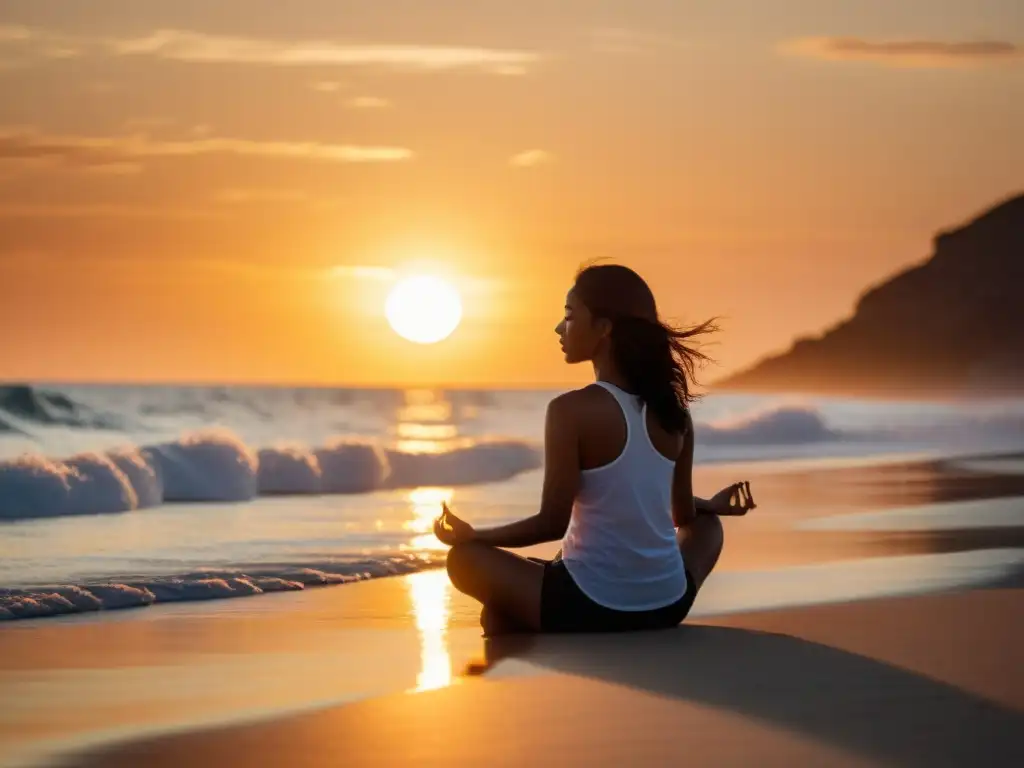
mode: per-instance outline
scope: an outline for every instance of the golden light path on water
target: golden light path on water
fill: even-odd
[[[452,684],[452,664],[447,642],[447,630],[450,613],[451,587],[446,571],[442,568],[411,574],[407,580],[414,619],[420,639],[421,668],[417,678],[416,690],[421,691],[443,687]],[[439,514],[442,501],[451,503],[454,489],[421,487],[411,491],[407,497],[412,507],[413,518],[405,524],[406,528],[419,534],[410,543],[414,549],[446,550],[431,532],[434,518]]]

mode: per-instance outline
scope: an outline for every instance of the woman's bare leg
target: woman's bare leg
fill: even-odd
[[[724,545],[724,536],[723,527],[718,515],[711,513],[701,513],[690,523],[677,529],[676,537],[686,568],[700,587],[711,573],[717,562]]]
[[[532,628],[502,612],[493,606],[484,605],[481,610],[480,617],[480,624],[485,637],[495,637],[503,635],[527,633],[534,632]]]
[[[541,630],[541,590],[544,572],[544,565],[501,549],[474,542],[453,545],[448,554],[447,571],[454,587],[479,601],[486,608],[481,617],[481,624],[487,621],[490,626],[483,626],[488,635],[490,630],[512,631],[516,628],[535,631]]]

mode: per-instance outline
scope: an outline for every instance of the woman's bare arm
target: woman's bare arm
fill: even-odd
[[[683,447],[676,461],[673,474],[672,489],[672,514],[674,523],[678,527],[682,527],[695,520],[700,507],[707,505],[706,500],[696,498],[693,494],[692,477],[692,472],[694,449],[694,433],[692,421],[688,417]]]
[[[557,540],[563,537],[568,526],[572,508],[580,484],[580,467],[577,416],[572,393],[567,393],[552,400],[548,407],[545,422],[545,448],[544,479],[540,509],[537,514],[523,520],[497,527],[476,530],[474,540],[494,546],[516,548]]]

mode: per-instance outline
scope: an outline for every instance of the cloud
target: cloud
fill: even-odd
[[[342,83],[335,81],[318,81],[310,84],[310,88],[316,91],[324,93],[332,93],[337,91],[344,87]]]
[[[1024,61],[1024,48],[1014,43],[994,40],[967,42],[953,42],[930,40],[901,40],[877,41],[847,37],[815,37],[786,41],[779,46],[784,54],[834,61],[868,61],[885,66],[919,68],[971,67],[992,64]]]
[[[0,50],[13,51],[19,64],[26,65],[34,58],[47,58],[51,59],[74,58],[81,56],[89,45],[88,41],[64,34],[17,25],[0,25]]]
[[[32,31],[28,27],[16,25],[0,25],[0,43],[7,42],[20,42],[32,39],[33,35]]]
[[[216,64],[245,64],[301,67],[312,66],[374,67],[418,71],[474,70],[498,74],[521,74],[543,58],[534,51],[480,47],[340,42],[329,40],[277,40],[213,35],[186,30],[162,29],[140,37],[78,37],[44,29],[19,26],[0,27],[0,45],[21,46],[44,58],[83,56],[87,54],[128,57],[147,57],[180,62]]]
[[[554,156],[547,151],[536,149],[521,152],[512,156],[509,160],[509,164],[514,167],[521,168],[529,168],[553,162]]]
[[[418,69],[486,68],[529,65],[537,60],[537,55],[532,52],[483,48],[413,45],[341,44],[329,41],[276,41],[218,36],[179,30],[160,30],[146,37],[109,42],[113,52],[123,55],[149,55],[178,61],[291,65],[381,66]]]
[[[386,108],[391,106],[391,102],[384,98],[368,96],[351,98],[347,103],[350,108],[359,109],[377,109]]]
[[[143,135],[104,137],[50,136],[28,131],[0,131],[0,160],[48,160],[61,162],[70,167],[89,167],[136,162],[146,159],[218,154],[342,163],[365,163],[405,161],[413,157],[412,151],[402,147],[348,145],[307,142],[257,141],[234,138],[197,138],[192,140],[170,141],[153,140]]]
[[[27,27],[10,25],[0,25],[0,53],[6,54],[0,57],[0,71],[5,71],[21,69],[30,66],[31,60],[20,48],[22,43],[30,39],[31,35],[30,31]]]

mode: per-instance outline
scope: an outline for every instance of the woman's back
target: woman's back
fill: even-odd
[[[434,528],[439,540],[452,546],[447,563],[454,586],[484,603],[481,620],[486,632],[521,631],[523,627],[556,632],[616,631],[676,626],[685,618],[722,548],[722,528],[716,513],[698,515],[692,489],[693,427],[688,406],[696,397],[692,390],[694,369],[708,358],[693,344],[694,338],[714,328],[711,322],[683,330],[661,321],[651,288],[635,271],[621,265],[599,264],[581,269],[566,296],[563,316],[555,330],[566,363],[591,363],[597,384],[558,396],[549,404],[545,418],[545,463],[541,504],[537,513],[523,520],[479,531],[445,507]],[[562,538],[562,558],[547,562],[523,558],[500,548],[523,547]],[[722,507],[723,494],[733,494],[732,487],[714,496],[713,505]]]
[[[672,477],[680,440],[653,423],[640,399],[609,383],[601,381],[581,391],[580,456],[582,469],[579,489],[563,544],[562,557],[579,588],[594,601],[617,610],[648,610],[671,604],[686,590],[686,577],[671,515]]]

